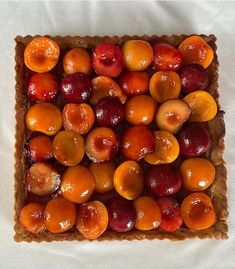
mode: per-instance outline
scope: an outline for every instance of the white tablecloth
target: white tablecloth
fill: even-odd
[[[0,2],[0,161],[0,265],[0,269],[23,268],[41,269],[64,268],[68,269],[75,268],[123,268],[165,268],[170,269],[183,268],[217,268],[223,269],[235,268],[235,149],[235,35],[235,2],[229,2],[128,2],[45,2]],[[147,34],[215,33],[218,38],[218,52],[220,64],[220,88],[222,108],[226,111],[225,119],[227,128],[225,157],[227,162],[228,175],[229,219],[229,240],[224,241],[208,240],[191,240],[175,243],[168,241],[94,242],[77,242],[33,243],[14,243],[13,238],[13,162],[14,128],[15,124],[14,113],[14,39],[16,35],[38,34],[63,35],[102,35]]]

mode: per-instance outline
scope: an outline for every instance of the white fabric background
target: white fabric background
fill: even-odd
[[[75,268],[127,268],[168,268],[193,268],[215,268],[226,269],[235,268],[235,155],[235,77],[234,73],[235,69],[235,2],[111,2],[0,2],[0,146],[0,215],[0,269],[45,268],[49,269],[60,268],[70,269]],[[33,243],[14,243],[13,238],[13,156],[14,134],[14,39],[16,35],[38,34],[63,35],[98,35],[147,34],[215,33],[218,38],[218,51],[220,63],[220,88],[222,108],[226,111],[226,150],[225,157],[227,161],[228,177],[228,191],[230,215],[229,220],[229,240],[225,241],[207,240],[191,240],[175,243],[167,241],[99,242],[77,242]]]

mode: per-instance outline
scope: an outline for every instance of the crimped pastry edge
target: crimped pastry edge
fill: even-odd
[[[212,198],[214,207],[216,214],[216,221],[213,226],[205,230],[197,231],[190,229],[182,228],[174,232],[166,232],[159,229],[148,231],[138,231],[136,230],[125,233],[118,233],[108,230],[96,240],[136,240],[149,239],[147,240],[159,239],[182,240],[192,238],[199,238],[204,239],[209,238],[224,239],[228,239],[228,227],[226,221],[228,214],[227,195],[227,174],[223,159],[225,127],[223,116],[224,112],[219,110],[216,117],[208,123],[208,125],[212,138],[212,148],[210,154],[210,159],[216,167],[216,178],[209,191]],[[67,232],[59,234],[54,234],[49,232],[38,234],[32,234],[23,229],[19,221],[19,213],[25,202],[26,195],[24,185],[25,172],[26,172],[24,156],[25,130],[25,115],[28,105],[23,95],[23,79],[24,65],[23,54],[25,46],[33,39],[38,36],[29,36],[17,36],[15,39],[16,43],[15,52],[15,69],[16,73],[15,98],[16,102],[15,107],[16,128],[15,137],[15,172],[14,176],[15,182],[14,186],[15,192],[14,219],[15,223],[14,228],[15,233],[14,240],[17,242],[25,241],[30,242],[34,241],[39,242],[45,241],[49,242],[54,241],[68,241],[77,240],[82,241],[86,240],[78,233]],[[105,41],[110,41],[119,44],[131,39],[140,39],[152,42],[164,41],[176,46],[184,39],[192,35],[173,35],[169,36],[165,35],[159,36],[155,35],[129,36],[127,35],[121,36],[93,36],[95,37],[87,36],[53,36],[46,35],[57,42],[62,49],[65,48],[82,47],[89,48]],[[219,109],[218,72],[219,65],[216,50],[216,37],[213,35],[200,35],[214,50],[214,58],[208,70],[211,81],[210,87],[208,91],[215,98]]]

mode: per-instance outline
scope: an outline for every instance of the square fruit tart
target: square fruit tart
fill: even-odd
[[[16,119],[15,184],[15,241],[85,240],[160,239],[180,240],[193,237],[227,239],[227,224],[226,171],[223,158],[225,128],[223,118],[224,111],[220,110],[218,87],[218,64],[216,52],[215,35],[172,35],[174,36],[73,37],[67,36],[63,37],[37,36],[16,37]]]

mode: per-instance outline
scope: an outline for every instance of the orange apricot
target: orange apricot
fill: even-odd
[[[182,126],[189,118],[191,114],[191,110],[188,104],[184,101],[180,99],[172,99],[166,101],[160,105],[158,110],[156,114],[156,118],[155,119],[159,129],[171,132],[171,133],[175,134],[180,130]]]
[[[143,174],[142,170],[140,166],[137,162],[133,161],[126,161],[117,167],[117,168],[114,174],[114,178],[113,180],[114,186],[119,195],[129,200],[133,200],[140,196],[143,190]]]
[[[93,240],[99,237],[107,229],[108,223],[108,213],[107,209],[105,205],[99,201],[93,201],[80,205],[77,216],[76,226],[78,230],[84,237],[85,238],[89,240]]]
[[[211,198],[206,194],[202,192],[197,192],[195,193],[189,194],[183,201],[181,205],[181,215],[187,227],[195,230],[199,230],[206,229],[213,225],[215,221],[215,214]]]
[[[54,137],[53,144],[53,152],[54,156],[57,160],[57,161],[66,166],[72,166],[76,165],[81,161],[83,157],[85,152],[84,147],[84,140],[82,136],[72,131],[61,131]]]
[[[125,115],[126,121],[135,125],[147,125],[151,123],[153,121],[157,107],[157,103],[156,102],[151,96],[145,95],[138,95],[130,98],[125,104]]]
[[[181,81],[179,76],[176,72],[172,71],[158,71],[151,77],[149,87],[151,96],[158,102],[161,103],[169,99],[178,98],[180,93],[181,87]]]
[[[26,47],[24,53],[24,61],[27,67],[31,70],[35,72],[42,73],[47,72],[54,68],[56,65],[58,61],[60,53],[60,49],[57,43],[51,39],[46,37],[40,37],[33,39]]]
[[[61,187],[60,185],[61,192],[64,197],[72,202],[78,203],[82,203],[87,201],[89,199],[93,192],[95,187],[95,181],[93,175],[87,168],[80,165],[77,166],[69,167],[65,172],[62,177]]]
[[[217,105],[213,97],[207,92],[202,90],[198,90],[191,93],[185,96],[183,100],[188,103],[191,109],[191,115],[189,119],[190,122],[203,122],[212,120],[216,115],[217,113]]]
[[[52,233],[61,233],[66,231],[70,229],[74,226],[76,219],[76,208],[75,204],[68,200],[60,197],[61,198],[56,198],[49,201],[46,206],[44,216],[45,214],[45,221],[47,230]]]
[[[40,233],[45,231],[46,229],[44,218],[44,215],[45,205],[37,203],[29,203],[22,208],[20,213],[19,220],[24,229],[30,232],[35,234]]]
[[[130,40],[126,42],[125,42],[122,47],[123,61],[126,68],[131,71],[140,71],[145,70],[149,67],[153,60],[153,50],[150,44],[147,42],[143,40]]]
[[[180,167],[180,171],[182,175],[183,179],[183,185],[187,190],[192,191],[202,191],[207,189],[213,182],[215,178],[215,173],[216,173],[214,165],[208,160],[203,158],[190,158],[188,159],[184,160]]]
[[[26,115],[26,125],[29,130],[34,132],[37,131],[45,134],[51,136],[51,135],[55,135],[61,129],[62,125],[62,117],[60,109],[55,105],[50,103],[37,103],[29,108]]]
[[[89,54],[86,49],[82,48],[72,48],[74,49],[70,49],[65,55],[63,59],[63,67],[66,74],[69,74],[79,72],[84,74],[89,75],[91,71],[91,58]]]
[[[116,168],[113,162],[111,161],[107,162],[101,163],[93,163],[93,162],[89,165],[89,169],[92,173],[94,177],[95,181],[95,188],[94,190],[99,193],[105,193],[109,192],[114,189],[113,180],[114,173],[116,169]]]
[[[155,148],[153,153],[146,156],[145,159],[146,162],[153,165],[162,164],[166,164],[175,161],[179,154],[179,145],[177,140],[174,135],[167,131],[156,131],[154,132],[155,138]]]
[[[199,36],[194,35],[194,36],[189,37],[182,41],[179,46],[178,49],[181,53],[183,57],[183,64],[199,64],[206,68],[209,66],[213,59],[214,55],[213,50],[204,40],[204,39]]]
[[[135,228],[139,230],[151,230],[156,228],[160,225],[161,221],[161,212],[159,207],[157,203],[154,199],[147,196],[141,196],[134,201],[133,204],[135,208],[137,217],[135,224]]]
[[[63,110],[62,119],[63,117],[63,125],[65,129],[66,130],[70,130],[80,134],[85,134],[89,132],[93,125],[95,120],[95,116],[93,110],[90,105],[86,104],[87,103],[76,104],[68,103],[70,104],[66,104]]]
[[[99,76],[94,78],[93,78],[91,82],[92,83],[93,91],[90,99],[90,103],[93,105],[97,104],[102,98],[109,96],[118,97],[121,102],[124,103],[126,102],[127,97],[122,91],[118,84],[113,80],[110,78],[106,76]]]

